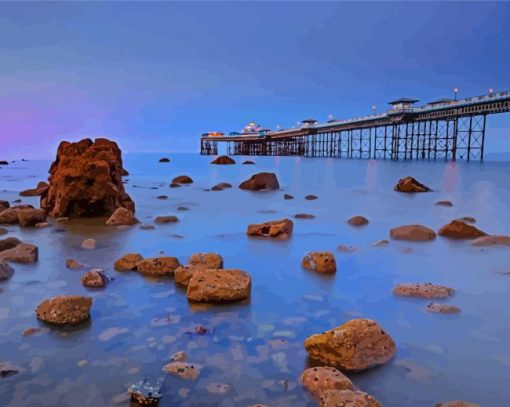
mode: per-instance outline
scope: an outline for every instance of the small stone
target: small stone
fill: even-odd
[[[389,244],[390,243],[389,240],[383,239],[384,240],[379,240],[372,242],[372,246],[377,247],[385,246]]]
[[[162,200],[167,200],[168,198],[168,196],[166,195],[161,195],[157,197],[157,199]]]
[[[336,272],[336,261],[334,256],[331,252],[327,252],[310,252],[303,257],[302,262],[302,267],[306,269],[314,271],[321,274],[328,274]]]
[[[439,235],[445,237],[459,239],[474,239],[478,237],[487,236],[487,233],[484,232],[471,225],[459,220],[453,220],[453,221],[443,226],[438,232]]]
[[[289,194],[285,193],[283,197],[284,200],[290,200],[294,199],[294,196],[293,196]]]
[[[103,272],[101,269],[96,269],[85,273],[81,278],[81,282],[83,286],[91,288],[102,288],[106,285],[106,281],[107,281]]]
[[[173,184],[189,184],[193,183],[193,181],[191,177],[185,175],[181,175],[174,178],[172,181]]]
[[[305,195],[305,200],[315,200],[319,198],[315,195],[307,195],[306,197]]]
[[[175,216],[157,216],[155,219],[155,223],[162,224],[173,223],[178,222],[178,218]]]
[[[170,357],[170,361],[173,362],[186,362],[187,358],[187,356],[186,352],[182,351],[180,351],[175,353]]]
[[[342,253],[346,253],[351,254],[356,252],[357,250],[358,249],[354,246],[348,245],[341,245],[337,246],[337,251],[341,252]]]
[[[8,230],[4,228],[0,228],[0,236],[3,235],[7,234],[8,232]]]
[[[412,177],[408,176],[399,180],[397,184],[394,189],[395,191],[402,192],[410,193],[423,192],[428,192],[432,190],[425,185],[420,183]]]
[[[185,380],[195,381],[200,375],[201,366],[194,364],[184,362],[180,362],[174,361],[176,362],[171,362],[163,367],[163,372],[179,378]]]
[[[302,384],[313,397],[319,398],[324,391],[328,390],[353,390],[353,384],[351,380],[336,368],[332,367],[313,367],[305,370],[302,374],[300,378]]]
[[[0,281],[7,280],[11,277],[14,272],[14,270],[8,263],[1,260],[0,261]]]
[[[170,159],[165,157],[162,158],[158,161],[161,163],[169,163],[170,161]]]
[[[209,393],[213,394],[224,395],[230,392],[231,388],[231,386],[227,384],[219,383],[209,383],[206,388]]]
[[[414,284],[398,284],[394,287],[393,292],[394,295],[403,296],[413,297],[428,298],[446,298],[454,294],[455,290],[449,287],[439,285],[435,285],[430,283],[416,283]]]
[[[390,229],[390,237],[397,240],[418,241],[428,241],[432,240],[436,238],[436,234],[433,230],[421,225],[406,225],[397,227]]]
[[[211,160],[211,164],[227,165],[231,165],[237,163],[231,157],[223,155],[216,158],[212,161]]]
[[[435,205],[439,206],[452,207],[453,205],[454,204],[450,201],[446,200],[443,200],[435,202]]]
[[[80,269],[84,267],[84,265],[77,261],[72,259],[67,259],[65,263],[67,268],[72,269]]]
[[[47,328],[42,327],[38,327],[36,328],[28,328],[23,331],[22,336],[23,337],[29,337],[39,333],[45,333],[49,331]]]
[[[114,269],[118,271],[127,271],[136,270],[137,268],[137,264],[143,260],[143,258],[140,254],[136,253],[130,253],[123,256],[117,260],[114,264]]]
[[[247,234],[251,236],[270,238],[280,240],[285,240],[290,238],[292,234],[293,230],[293,222],[288,219],[281,219],[283,220],[271,221],[260,224],[252,224],[248,225]]]
[[[241,164],[246,165],[253,165],[256,163],[250,160],[246,160]]]
[[[155,230],[155,226],[151,224],[142,224],[144,225],[140,225],[139,229],[142,230]]]
[[[453,314],[460,313],[460,308],[451,305],[445,304],[431,303],[427,305],[426,310],[429,312],[434,313],[449,314]]]
[[[82,243],[81,247],[86,250],[94,250],[96,247],[96,240],[94,239],[85,239]]]
[[[315,216],[311,214],[301,213],[294,215],[294,218],[299,219],[315,219]]]
[[[365,225],[369,223],[368,219],[363,216],[358,216],[360,215],[352,217],[348,220],[348,224],[352,225],[353,226],[361,226]]]

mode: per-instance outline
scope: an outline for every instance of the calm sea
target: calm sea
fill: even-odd
[[[307,336],[335,327],[354,317],[376,318],[399,345],[396,357],[387,365],[351,377],[355,384],[390,407],[431,407],[435,402],[456,399],[470,400],[486,407],[510,406],[510,249],[474,247],[469,242],[440,239],[426,243],[392,242],[385,247],[372,247],[372,241],[389,238],[390,227],[417,222],[435,229],[460,216],[475,216],[477,226],[489,233],[510,234],[510,164],[498,156],[483,163],[405,162],[269,157],[251,157],[257,165],[209,166],[210,157],[181,154],[170,155],[171,164],[158,164],[159,154],[126,155],[125,166],[130,173],[126,188],[137,204],[137,217],[144,223],[152,223],[156,215],[178,215],[178,224],[157,225],[155,230],[141,230],[136,226],[123,231],[102,226],[100,221],[77,221],[38,230],[9,227],[10,235],[40,246],[40,261],[34,265],[14,265],[16,272],[10,280],[0,283],[0,359],[21,366],[25,372],[0,379],[0,406],[112,406],[115,396],[124,393],[129,385],[145,377],[151,382],[162,376],[161,368],[175,351],[186,351],[190,361],[204,367],[198,380],[192,384],[165,375],[161,406],[208,406],[241,407],[256,403],[293,407],[317,405],[299,384],[299,375],[309,364],[302,343]],[[191,253],[209,251],[222,253],[226,267],[247,270],[254,279],[250,303],[207,307],[188,304],[184,290],[176,288],[172,279],[147,279],[136,273],[115,273],[112,263],[124,253],[137,252],[147,257],[164,253],[178,257],[183,264]],[[94,299],[91,322],[74,330],[50,328],[50,332],[23,338],[25,328],[40,326],[33,311],[41,301],[54,295],[90,295]],[[430,282],[452,286],[457,293],[447,302],[462,309],[461,314],[451,316],[425,313],[427,301],[393,297],[392,288],[398,282]],[[0,169],[0,199],[16,200],[19,192],[46,178],[49,161],[19,162]],[[248,223],[291,217],[298,212],[315,214],[315,220],[295,220],[294,236],[287,242],[278,242],[248,239],[245,232]],[[218,192],[204,191],[220,181],[236,184],[258,171],[274,171],[279,177],[282,191],[255,193],[233,189]],[[301,257],[309,250],[335,251],[339,268],[335,276],[325,277],[300,269]],[[79,284],[83,270],[67,270],[65,259],[74,258],[91,268],[102,268],[115,278],[104,290],[90,291]],[[410,174],[434,189],[432,193],[409,195],[392,191],[397,179]],[[196,181],[191,186],[174,189],[167,187],[174,175],[188,174]],[[345,221],[353,215],[365,215],[371,222],[364,228],[351,228]],[[79,246],[85,238],[97,239],[96,251],[84,251]],[[215,382],[231,385],[228,394],[211,394]],[[336,251],[339,245],[355,246],[357,250],[349,254]],[[452,200],[454,207],[434,206],[435,200]],[[203,336],[194,334],[197,325],[209,328]],[[310,193],[320,198],[312,202],[303,198]],[[295,200],[283,200],[284,192],[295,196]],[[37,204],[36,198],[23,198],[23,202]],[[169,200],[155,199],[165,193]]]

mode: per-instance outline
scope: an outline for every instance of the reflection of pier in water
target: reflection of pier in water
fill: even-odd
[[[499,92],[486,95],[458,100],[442,99],[420,107],[413,106],[418,100],[403,98],[390,102],[392,108],[384,113],[346,120],[331,120],[322,125],[311,119],[303,121],[303,127],[289,129],[263,132],[259,135],[239,135],[215,137],[201,136],[201,155],[218,155],[218,143],[225,143],[229,155],[257,155],[354,158],[362,158],[417,159],[479,159],[483,161],[487,115],[510,112],[510,92]]]

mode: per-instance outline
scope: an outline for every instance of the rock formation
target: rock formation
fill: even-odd
[[[454,220],[449,223],[443,226],[438,232],[440,236],[458,239],[474,239],[483,236],[487,236],[487,233],[484,232],[471,225],[459,220]]]
[[[421,225],[406,225],[397,227],[390,229],[390,237],[397,240],[418,241],[428,241],[432,240],[436,238],[436,234],[433,230]]]
[[[319,360],[329,366],[333,366],[345,371],[362,371],[378,365],[386,364],[394,355],[396,350],[396,346],[393,340],[376,321],[361,318],[351,320],[340,326],[320,334],[316,334],[309,337],[305,340],[304,346],[311,358]]]
[[[109,216],[118,208],[122,207],[134,212],[135,204],[125,191],[122,181],[122,173],[123,169],[121,152],[116,143],[105,139],[97,139],[93,142],[88,138],[76,143],[62,142],[59,146],[56,159],[50,166],[49,187],[41,198],[41,207],[53,217],[86,217]]]
[[[243,182],[239,185],[239,188],[245,190],[251,190],[255,191],[260,190],[274,190],[280,188],[279,183],[277,177],[274,173],[261,172],[253,175],[247,180]]]
[[[92,300],[90,297],[76,296],[58,296],[45,300],[37,307],[36,312],[37,318],[45,322],[60,325],[68,324],[73,325],[86,321],[90,316],[89,312],[92,304]]]
[[[0,224],[19,224],[20,226],[27,227],[31,226],[32,227],[40,223],[46,222],[46,212],[42,209],[36,209],[29,205],[17,205],[0,211]]]
[[[334,255],[330,252],[310,252],[304,256],[302,260],[302,267],[306,269],[314,271],[323,274],[336,273],[336,261]]]
[[[251,236],[270,238],[280,240],[284,240],[288,239],[292,235],[293,229],[293,222],[288,219],[283,219],[281,220],[271,221],[260,224],[252,224],[248,225],[247,234]]]
[[[419,192],[428,192],[432,190],[427,186],[418,182],[417,180],[409,176],[404,178],[400,179],[395,187],[395,191],[410,193]]]
[[[227,165],[231,165],[237,163],[231,157],[223,155],[216,158],[212,161],[211,160],[211,164]]]
[[[250,294],[251,284],[251,278],[249,274],[243,271],[235,269],[198,269],[193,274],[188,284],[187,291],[187,299],[199,302],[226,302],[242,300],[248,298]]]

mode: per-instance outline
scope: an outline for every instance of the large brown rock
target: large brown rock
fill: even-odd
[[[485,236],[479,237],[473,240],[472,243],[473,246],[481,246],[479,247],[488,246],[510,246],[510,236],[502,235],[492,235],[488,236]]]
[[[130,253],[123,256],[117,260],[115,261],[114,266],[115,270],[120,271],[127,271],[136,270],[137,268],[137,264],[143,260],[143,258],[140,254],[134,253]]]
[[[325,273],[336,273],[336,261],[333,253],[329,252],[309,252],[303,257],[302,262],[302,267],[309,270],[315,271],[322,274]]]
[[[251,278],[249,274],[243,271],[235,269],[198,269],[193,274],[188,284],[187,291],[187,299],[199,302],[226,302],[242,300],[248,298],[250,294],[251,284]]]
[[[240,189],[249,190],[257,190],[276,189],[280,188],[278,180],[274,173],[261,172],[253,175],[252,174],[251,178],[241,183],[239,186]]]
[[[189,265],[194,265],[194,266],[198,265],[205,266],[205,268],[214,269],[219,269],[223,268],[223,260],[222,256],[216,253],[196,253],[191,255],[188,261]]]
[[[216,158],[212,161],[211,160],[211,164],[230,165],[237,163],[235,161],[235,160],[228,156],[223,155]]]
[[[362,391],[344,390],[327,390],[320,396],[320,407],[382,407],[382,404],[372,396]]]
[[[454,220],[449,223],[443,226],[438,232],[440,236],[459,239],[474,239],[482,236],[486,236],[488,234],[467,223],[460,220]]]
[[[154,276],[173,275],[175,270],[180,266],[179,260],[175,257],[168,256],[166,257],[148,258],[141,261],[137,263],[136,267],[137,271],[145,275]]]
[[[421,225],[402,225],[404,226],[397,227],[390,229],[390,237],[397,240],[418,241],[428,241],[432,240],[436,238],[436,233],[431,229]]]
[[[18,239],[12,238],[8,238],[6,239],[0,240],[0,261],[20,263],[28,264],[29,263],[35,263],[38,259],[38,250],[37,246],[19,241]]]
[[[251,236],[270,238],[281,240],[285,240],[289,238],[292,234],[293,230],[293,222],[288,219],[283,219],[281,220],[271,221],[259,224],[252,224],[248,225],[247,234]]]
[[[122,179],[123,167],[122,163],[121,152],[116,143],[105,139],[99,138],[94,141],[85,139],[75,143],[63,142],[59,145],[56,159],[50,167],[49,188],[41,197],[41,207],[54,217],[84,217],[109,216],[118,208],[122,207],[134,212],[135,204],[125,191]]]
[[[387,363],[394,355],[396,350],[396,346],[393,340],[376,321],[361,318],[351,320],[340,326],[320,334],[316,334],[309,337],[305,340],[304,346],[311,358],[317,359],[330,366],[336,367],[344,371],[362,371],[380,365]]]
[[[37,307],[36,312],[37,318],[45,322],[60,325],[69,324],[74,325],[86,321],[90,316],[89,312],[92,304],[92,300],[90,297],[76,296],[58,296],[45,300]]]
[[[128,209],[124,208],[117,208],[110,217],[106,220],[106,225],[111,226],[128,226],[133,225],[139,223],[138,219],[134,216],[133,212]]]
[[[18,212],[18,221],[21,227],[33,227],[40,223],[46,222],[47,215],[45,210],[41,209],[33,209],[27,208],[29,209],[20,209]]]
[[[351,380],[340,371],[333,367],[313,367],[305,370],[301,375],[300,380],[303,385],[312,396],[319,398],[326,390],[340,390],[353,389],[353,384]]]
[[[455,290],[449,287],[439,285],[435,285],[431,283],[415,283],[413,284],[398,284],[394,287],[393,291],[394,295],[403,296],[417,297],[424,298],[446,298],[454,294]]]
[[[416,192],[428,192],[432,190],[425,185],[420,183],[412,177],[409,176],[404,178],[400,179],[395,187],[395,191],[411,193]]]
[[[40,196],[46,192],[49,187],[47,183],[45,182],[39,182],[36,188],[32,189],[30,189],[20,192],[19,196],[27,197]]]

